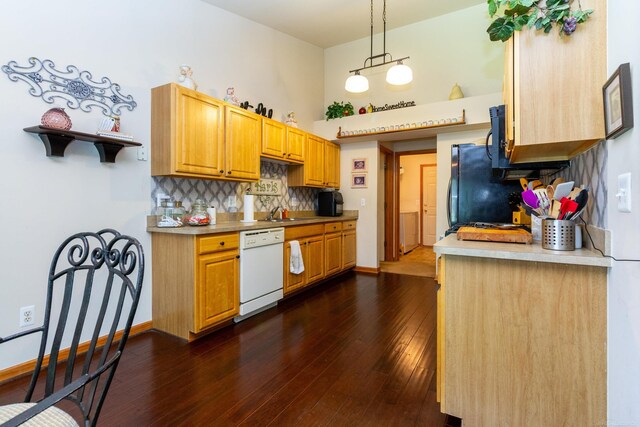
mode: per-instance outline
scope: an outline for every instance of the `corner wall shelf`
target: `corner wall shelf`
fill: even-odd
[[[125,147],[134,147],[141,146],[141,143],[131,141],[127,141],[80,132],[59,129],[42,126],[33,126],[24,129],[25,132],[37,134],[45,145],[46,153],[47,157],[64,157],[64,152],[67,146],[75,140],[93,143],[98,151],[101,163],[115,163],[116,156],[121,149]]]

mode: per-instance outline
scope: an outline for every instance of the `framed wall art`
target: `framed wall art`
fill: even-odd
[[[351,182],[351,188],[367,188],[367,174],[365,173],[352,173]]]
[[[605,128],[606,139],[614,139],[633,127],[633,114],[630,64],[626,63],[620,65],[603,87],[603,92]]]
[[[352,159],[352,172],[359,172],[359,173],[368,171],[367,170],[367,163],[368,163],[366,158],[355,158],[357,159]]]

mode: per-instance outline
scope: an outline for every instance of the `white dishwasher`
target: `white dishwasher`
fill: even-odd
[[[240,315],[235,318],[236,323],[254,314],[276,305],[278,300],[283,299],[283,266],[284,228],[273,228],[261,230],[240,232]]]

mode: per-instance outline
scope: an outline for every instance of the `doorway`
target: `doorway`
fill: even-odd
[[[420,202],[422,209],[420,218],[421,242],[422,246],[433,246],[437,240],[436,235],[436,222],[437,200],[437,164],[424,164],[420,166]]]

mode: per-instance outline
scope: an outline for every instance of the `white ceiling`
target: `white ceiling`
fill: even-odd
[[[370,0],[202,0],[208,3],[323,48],[327,48],[370,36]],[[403,26],[479,4],[485,2],[481,0],[387,0],[387,30]],[[374,0],[374,32],[382,32],[382,18],[383,0]]]

